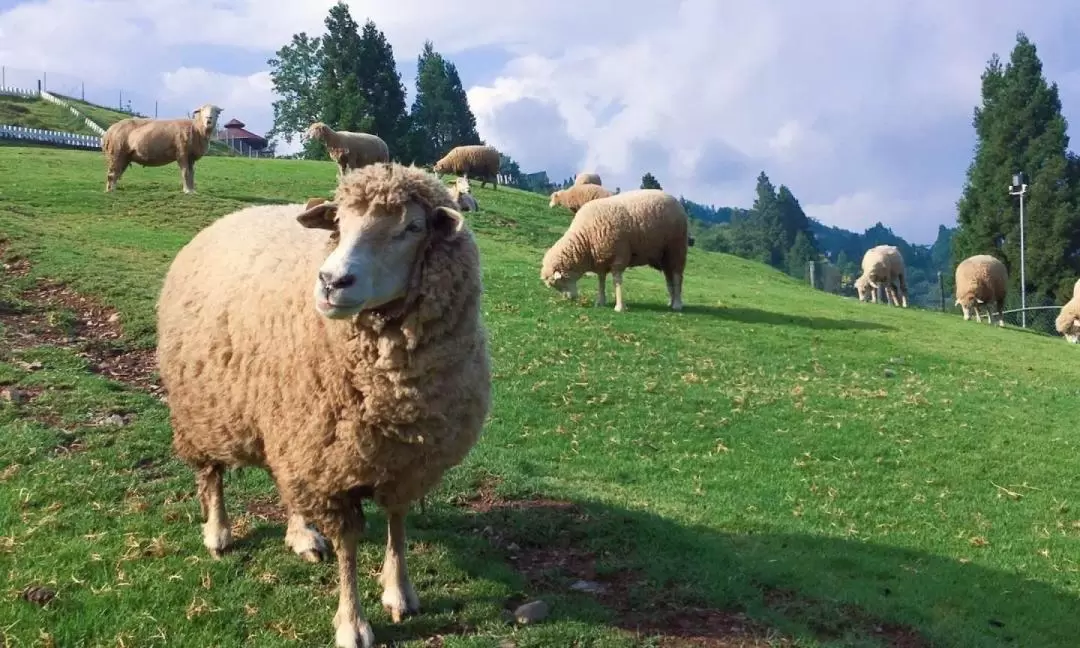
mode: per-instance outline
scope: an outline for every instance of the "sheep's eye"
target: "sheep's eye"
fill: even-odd
[[[422,231],[423,227],[419,221],[411,221],[405,229],[406,232],[415,233]]]

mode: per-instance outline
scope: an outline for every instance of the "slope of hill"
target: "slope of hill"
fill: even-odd
[[[86,125],[84,120],[79,118],[63,107],[43,100],[4,95],[0,95],[0,124],[66,132],[94,136],[98,135]]]
[[[1076,349],[1059,340],[933,313],[863,304],[821,292],[755,262],[691,249],[682,314],[667,312],[661,274],[643,267],[626,273],[627,313],[594,308],[595,280],[584,278],[580,303],[566,302],[539,282],[539,259],[571,219],[532,193],[474,188],[483,211],[468,216],[481,247],[495,381],[494,408],[481,442],[410,523],[409,567],[423,606],[422,615],[395,626],[379,606],[379,588],[370,574],[382,561],[385,517],[373,508],[360,550],[361,597],[378,639],[408,646],[591,645],[806,646],[1071,646],[1078,628],[1080,522],[1068,503],[1080,497],[1075,476]],[[171,257],[202,225],[246,203],[298,201],[331,191],[336,176],[331,163],[208,158],[197,167],[199,194],[183,195],[174,168],[129,170],[116,194],[103,193],[100,157],[92,153],[1,148],[0,221],[5,266],[0,281],[0,591],[0,628],[8,645],[29,645],[47,634],[56,645],[323,645],[329,643],[337,589],[335,564],[303,564],[283,546],[284,523],[270,480],[259,470],[227,476],[226,497],[237,545],[220,562],[202,548],[192,474],[170,456],[167,407],[157,398],[151,349],[156,294]],[[515,628],[504,621],[504,607],[534,596],[549,602],[553,614],[542,624]],[[45,608],[18,597],[39,598],[50,590],[59,594]]]

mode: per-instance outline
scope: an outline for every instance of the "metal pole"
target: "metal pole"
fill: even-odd
[[[1021,314],[1022,324],[1022,328],[1026,328],[1026,280],[1025,257],[1025,230],[1024,207],[1024,195],[1026,191],[1026,184],[1022,184],[1020,192],[1020,252],[1021,274],[1021,287],[1022,309]]]

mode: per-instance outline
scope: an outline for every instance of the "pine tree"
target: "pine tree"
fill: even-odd
[[[775,188],[765,172],[761,171],[757,179],[756,196],[752,208],[754,214],[753,221],[760,230],[757,243],[761,247],[755,256],[764,260],[765,263],[777,268],[783,268],[783,258],[790,245],[785,245],[781,220],[780,206]]]
[[[369,18],[361,29],[356,63],[358,70],[357,77],[367,116],[371,118],[370,132],[377,135],[386,141],[391,151],[401,151],[409,145],[407,139],[409,125],[405,99],[406,91],[396,67],[392,48],[385,36]]]
[[[647,172],[642,176],[640,188],[643,189],[658,189],[663,190],[659,182],[651,172]]]
[[[427,40],[417,61],[416,94],[410,114],[410,152],[414,160],[423,164],[430,164],[455,146],[480,143],[475,118],[468,105],[467,99],[455,66],[434,50],[432,42]]]
[[[812,235],[805,231],[799,231],[795,236],[791,247],[785,252],[785,260],[788,266],[787,270],[790,275],[805,279],[809,262],[817,260],[818,254],[811,240]]]
[[[1019,216],[1016,198],[1007,194],[1013,173],[1024,172],[1028,188],[1025,197],[1025,253],[1029,303],[1052,297],[1067,299],[1080,266],[1080,216],[1077,212],[1077,167],[1074,157],[1067,151],[1068,141],[1057,85],[1046,82],[1035,45],[1020,31],[1008,64],[1003,67],[996,54],[991,58],[982,77],[982,105],[976,109],[973,122],[979,140],[958,207],[958,228],[951,243],[954,263],[974,254],[987,253],[1000,257],[1009,269],[1012,291],[1019,292]]]
[[[371,129],[372,122],[367,115],[367,106],[359,85],[361,42],[357,31],[358,27],[345,4],[340,1],[329,10],[325,23],[327,31],[322,38],[322,55],[317,89],[320,119],[335,130],[364,131]]]

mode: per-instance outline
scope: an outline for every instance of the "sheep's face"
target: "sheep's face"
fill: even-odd
[[[569,299],[576,299],[578,294],[577,289],[577,284],[580,278],[580,274],[570,272],[563,270],[553,270],[544,266],[541,273],[541,279],[548,287],[558,291]]]
[[[1076,344],[1080,342],[1080,318],[1074,318],[1065,329],[1063,333],[1064,338],[1070,343]]]
[[[336,246],[323,262],[313,282],[313,294],[316,311],[329,319],[343,319],[387,304],[406,295],[419,255],[423,255],[430,241],[453,238],[463,229],[464,217],[452,208],[442,206],[429,210],[415,200],[402,205],[369,204],[354,202],[342,205],[320,199],[311,199],[297,219],[305,227],[326,229],[336,233]]]
[[[871,295],[871,287],[869,281],[865,275],[862,275],[854,281],[854,286],[857,292],[859,301],[867,301]]]
[[[563,192],[560,191],[556,191],[551,194],[549,202],[549,208],[555,207],[558,203],[559,198]]]
[[[194,119],[198,121],[204,132],[212,133],[216,131],[217,124],[222,108],[212,104],[206,104],[195,110],[193,114]]]
[[[464,177],[458,177],[455,182],[455,189],[458,194],[467,194],[471,192],[471,188],[468,179]]]
[[[325,126],[322,122],[313,122],[305,132],[306,139],[317,139],[322,137]]]

